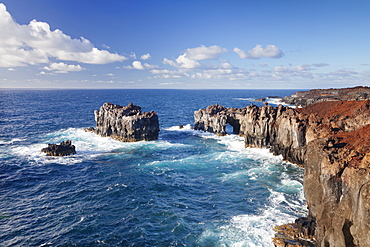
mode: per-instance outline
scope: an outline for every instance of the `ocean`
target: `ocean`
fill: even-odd
[[[274,235],[273,226],[291,222],[296,218],[307,214],[303,192],[303,169],[293,164],[283,161],[281,156],[274,156],[265,149],[245,148],[242,137],[231,134],[222,137],[192,129],[194,111],[216,103],[228,107],[243,107],[250,104],[263,105],[253,99],[269,96],[289,96],[297,90],[119,90],[1,90],[0,133],[0,246],[272,246],[271,239]],[[159,140],[145,142],[123,143],[91,133],[84,132],[83,128],[95,126],[93,111],[98,109],[105,101],[124,106],[131,102],[142,107],[143,111],[156,111],[159,117],[160,129]],[[77,154],[64,157],[47,157],[39,151],[49,143],[58,143],[69,138],[76,147]]]

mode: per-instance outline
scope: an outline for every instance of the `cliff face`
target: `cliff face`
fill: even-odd
[[[306,141],[305,137],[306,129],[306,120],[300,118],[300,113],[290,108],[282,106],[275,108],[267,105],[260,107],[252,105],[240,109],[232,108],[227,108],[218,105],[208,106],[206,110],[200,109],[194,113],[194,129],[206,131],[221,135],[226,135],[226,125],[229,124],[233,126],[234,133],[244,136],[246,147],[260,147],[269,148],[275,154],[282,154],[284,158],[299,164],[303,164]]]
[[[300,109],[293,109],[281,106],[276,108],[267,105],[259,107],[253,105],[240,109],[209,106],[206,110],[201,109],[194,113],[195,123],[195,129],[213,132],[222,135],[226,134],[226,124],[238,123],[239,135],[244,136],[246,146],[268,148],[275,154],[282,154],[285,159],[291,162],[303,165],[305,169],[304,178],[304,189],[309,210],[309,227],[301,227],[296,236],[306,236],[316,232],[315,237],[318,246],[370,246],[370,238],[368,234],[370,227],[370,100],[366,101],[338,101],[317,103]],[[273,240],[277,246],[290,246],[283,238]],[[295,242],[305,246],[302,240]],[[217,112],[210,110],[217,108]],[[317,222],[311,224],[312,220]]]
[[[109,103],[105,103],[101,106],[99,111],[94,111],[96,124],[96,128],[89,128],[85,131],[91,131],[102,136],[108,136],[113,139],[125,142],[131,142],[144,140],[146,141],[158,139],[159,127],[158,116],[154,111],[148,112],[141,112],[141,108],[131,103],[127,106],[122,106]]]

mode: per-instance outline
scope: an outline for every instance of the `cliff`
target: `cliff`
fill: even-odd
[[[224,136],[227,123],[235,126],[234,131],[244,137],[246,147],[261,147],[268,148],[275,154],[282,154],[285,160],[304,166],[304,189],[310,216],[306,219],[299,219],[294,223],[283,226],[277,228],[277,237],[274,241],[275,246],[309,246],[316,242],[317,246],[370,246],[370,238],[367,233],[370,229],[370,101],[334,101],[318,103],[299,109],[292,109],[284,106],[272,107],[266,104],[261,107],[252,105],[241,109],[227,108],[217,105],[198,110],[194,114],[194,129],[213,132]],[[311,239],[309,242],[303,239]]]
[[[123,142],[146,141],[158,139],[159,129],[159,123],[157,114],[153,111],[149,112],[142,112],[140,107],[131,103],[127,106],[122,106],[109,103],[105,103],[100,107],[99,111],[94,111],[96,124],[96,128],[88,128],[84,131],[90,131],[104,137],[108,136],[112,138]]]
[[[351,101],[365,100],[370,99],[370,87],[357,86],[359,87],[336,89],[315,89],[308,91],[299,91],[290,96],[285,97],[281,100],[284,102],[291,105],[304,106],[311,104],[316,103],[327,101],[336,101],[340,100]]]

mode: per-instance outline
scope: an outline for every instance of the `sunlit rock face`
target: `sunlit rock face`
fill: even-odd
[[[124,142],[147,141],[158,139],[159,130],[159,123],[157,114],[153,111],[149,112],[142,112],[140,106],[134,105],[131,103],[127,106],[122,106],[109,103],[104,103],[99,110],[94,112],[95,115],[96,127],[86,129],[86,131],[90,131],[104,137],[109,136],[110,138]]]
[[[275,246],[308,246],[312,245],[323,246],[370,246],[370,189],[370,100],[360,101],[330,101],[312,104],[299,109],[294,109],[282,106],[272,107],[266,104],[261,107],[252,105],[241,109],[227,108],[217,105],[209,106],[206,110],[200,109],[194,113],[194,129],[207,131],[222,135],[226,135],[226,124],[234,126],[234,132],[244,137],[246,147],[257,147],[268,148],[276,155],[281,154],[286,160],[304,166],[304,189],[309,211],[309,217],[278,228],[277,238],[273,238]],[[308,241],[300,241],[308,236],[312,239]]]

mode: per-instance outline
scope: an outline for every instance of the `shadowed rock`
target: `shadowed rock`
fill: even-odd
[[[75,147],[72,143],[71,140],[67,140],[62,142],[58,145],[59,144],[48,144],[48,147],[42,149],[41,152],[43,152],[47,154],[49,156],[64,156],[74,154],[76,154]]]

